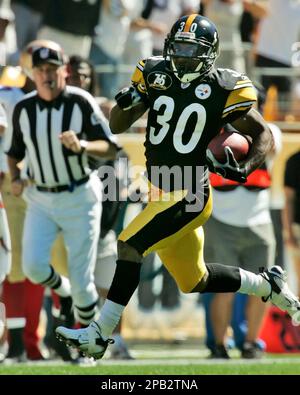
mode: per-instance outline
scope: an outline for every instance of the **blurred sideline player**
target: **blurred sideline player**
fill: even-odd
[[[3,135],[7,126],[7,119],[5,111],[2,105],[0,103],[0,302],[2,302],[1,293],[2,295],[2,284],[6,277],[9,273],[11,269],[11,242],[6,211],[4,205],[1,192],[3,179],[4,178],[5,164],[6,157],[3,151],[3,143],[2,145]],[[5,345],[5,331],[4,329],[6,324],[5,319],[5,311],[4,314],[0,314],[0,346]],[[0,361],[4,359],[4,354],[0,352]],[[0,305],[0,312],[3,313],[3,312]]]
[[[4,175],[6,168],[6,158],[3,149],[2,140],[3,142],[3,135],[8,125],[5,111],[2,105],[0,103],[0,287],[3,282],[9,273],[11,269],[11,245],[10,234],[8,224],[7,216],[3,202],[2,196],[1,192]]]
[[[271,167],[274,158],[279,152],[281,148],[281,132],[276,125],[268,124],[273,136],[274,145],[265,162],[249,176],[247,182],[242,185],[215,174],[210,173],[210,179],[213,190],[214,206],[212,215],[204,227],[206,239],[204,250],[204,255],[206,262],[214,262],[241,267],[254,273],[258,273],[263,261],[270,268],[275,262],[275,240],[270,210]],[[212,352],[211,357],[218,358],[229,358],[225,341],[227,328],[231,320],[233,320],[236,345],[240,349],[242,358],[259,358],[262,354],[262,342],[258,340],[258,335],[267,306],[253,296],[248,296],[245,304],[244,311],[246,316],[245,321],[238,321],[238,312],[233,316],[233,302],[241,304],[235,308],[240,309],[243,300],[239,297],[239,302],[233,293],[221,294],[214,295],[203,295],[206,311],[206,324],[208,328],[208,336],[207,343]],[[261,113],[264,100],[264,92],[258,89],[258,104]],[[224,127],[229,131],[235,131],[229,124]],[[239,331],[243,331],[243,336],[239,336]]]

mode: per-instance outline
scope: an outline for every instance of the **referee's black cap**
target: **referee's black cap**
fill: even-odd
[[[33,67],[39,66],[40,65],[46,63],[55,64],[53,65],[61,66],[65,63],[64,61],[64,57],[62,51],[57,50],[50,48],[44,47],[40,47],[36,49],[35,49],[32,54],[32,63]]]

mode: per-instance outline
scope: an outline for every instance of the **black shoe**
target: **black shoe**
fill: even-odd
[[[65,323],[65,321],[62,322],[59,318],[53,317],[52,318],[52,326],[54,329],[50,330],[48,335],[44,338],[44,343],[51,353],[52,350],[53,357],[57,356],[59,357],[64,361],[69,362],[73,362],[75,357],[74,356],[69,348],[63,343],[58,340],[55,335],[55,330],[56,327]]]
[[[48,338],[43,340],[47,348],[49,349],[51,357],[60,357],[63,361],[68,362],[73,362],[74,358],[70,351],[70,349],[63,343],[58,341],[58,340],[55,336],[54,332],[53,331],[53,335],[46,337]]]
[[[73,303],[71,296],[67,297],[60,297],[60,305],[61,305],[59,318],[64,324],[66,326],[70,328],[74,326],[75,322]]]
[[[259,346],[254,342],[245,342],[243,345],[243,347],[241,353],[241,357],[247,359],[258,359],[262,357],[263,353],[263,352]]]
[[[230,357],[226,348],[224,345],[216,345],[211,351],[209,358],[216,359],[230,359]]]

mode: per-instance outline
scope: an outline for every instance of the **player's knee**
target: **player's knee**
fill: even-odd
[[[208,274],[206,271],[198,282],[195,286],[195,282],[192,277],[188,278],[181,279],[179,278],[176,279],[176,282],[181,292],[187,294],[191,293],[200,292],[205,288],[207,282]]]
[[[188,294],[196,291],[194,291],[195,286],[194,282],[190,281],[179,281],[181,280],[177,281],[177,284],[181,292],[186,293],[184,294]]]
[[[139,262],[142,260],[142,256],[135,248],[131,246],[127,243],[123,241],[119,240],[118,241],[118,259],[123,260],[134,262]]]
[[[190,285],[188,284],[178,284],[180,291],[186,294],[188,294],[192,292],[192,289]]]
[[[209,278],[209,274],[207,270],[203,275],[202,277],[196,286],[190,291],[191,293],[200,292],[200,293],[204,291],[208,283]]]

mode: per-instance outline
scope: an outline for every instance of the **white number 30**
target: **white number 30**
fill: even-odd
[[[173,136],[173,144],[175,149],[182,154],[188,154],[194,150],[200,139],[206,122],[206,110],[200,103],[192,103],[185,108],[178,119]],[[173,116],[175,104],[174,100],[170,97],[166,96],[159,96],[154,103],[153,109],[157,111],[164,105],[165,109],[163,114],[157,116],[157,122],[161,127],[157,132],[154,127],[150,127],[149,139],[152,144],[157,145],[161,143],[166,136],[170,127],[169,122]],[[193,132],[189,141],[185,145],[183,142],[183,135],[187,123],[190,117],[194,112],[198,118]]]

